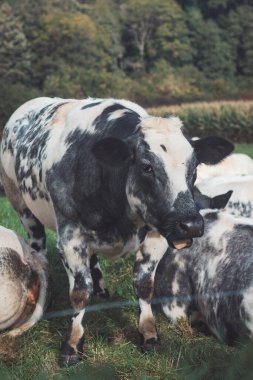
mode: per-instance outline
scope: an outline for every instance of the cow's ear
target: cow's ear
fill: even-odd
[[[194,201],[198,210],[206,209],[210,208],[210,202],[211,198],[201,193],[201,191],[195,186],[194,185],[193,191]]]
[[[225,208],[233,192],[234,191],[227,191],[229,192],[211,198],[210,207],[210,208],[215,209],[221,209]]]
[[[202,163],[209,165],[213,165],[218,163],[227,156],[234,150],[234,144],[227,140],[221,137],[215,136],[208,137],[193,141],[191,140],[190,142],[194,149],[199,164]]]
[[[102,163],[106,165],[117,167],[128,161],[131,157],[131,152],[127,144],[123,141],[119,139],[111,137],[109,137],[101,140],[94,144],[92,148],[92,152],[97,159]]]
[[[201,193],[199,189],[198,189],[195,185],[193,189],[194,195],[194,200],[196,204],[198,210],[207,209],[224,209],[226,206],[233,192],[234,191],[229,191],[226,193],[218,195],[212,198],[208,196]]]

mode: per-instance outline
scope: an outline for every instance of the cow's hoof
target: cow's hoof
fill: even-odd
[[[105,288],[102,292],[98,293],[99,297],[102,298],[106,299],[110,297],[110,295],[108,289]]]
[[[59,361],[59,365],[61,368],[66,367],[72,366],[76,365],[79,361],[80,359],[78,354],[76,353],[72,355],[65,355],[61,354],[60,357]]]
[[[143,353],[150,353],[156,351],[156,350],[160,344],[160,340],[157,338],[150,338],[143,343],[141,347]]]
[[[61,368],[64,367],[73,366],[77,364],[80,360],[80,356],[81,352],[76,352],[69,344],[65,342],[62,346],[59,360],[59,365]]]
[[[108,299],[110,297],[110,293],[109,293],[108,289],[104,288],[103,290],[100,290],[94,293],[95,296],[98,297],[105,299]]]

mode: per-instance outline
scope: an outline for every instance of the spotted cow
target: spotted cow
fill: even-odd
[[[224,211],[206,209],[201,211],[205,225],[204,235],[200,239],[195,239],[191,247],[184,250],[182,254],[176,254],[176,250],[169,248],[159,264],[156,272],[155,281],[154,299],[161,302],[161,307],[166,316],[173,322],[180,318],[188,318],[194,324],[204,323],[219,340],[230,344],[247,339],[253,339],[253,309],[252,305],[253,293],[253,220],[248,218],[242,218],[236,217]],[[227,203],[227,193],[223,202]],[[221,197],[218,204],[221,205]]]
[[[229,156],[216,165],[212,165],[200,164],[197,169],[197,175],[196,184],[200,183],[209,179],[222,176],[243,175],[253,175],[253,159],[246,154],[238,153],[234,153]]]
[[[45,304],[47,292],[47,276],[48,270],[45,256],[34,250],[20,237],[13,231],[0,226],[0,321],[0,330],[4,330],[8,329],[8,335],[15,336],[19,335],[34,325],[42,316]]]
[[[86,305],[93,291],[105,294],[102,278],[93,275],[100,272],[96,254],[103,254],[110,258],[124,257],[130,252],[138,252],[134,269],[134,287],[140,303],[140,313],[139,331],[143,337],[143,350],[148,350],[157,343],[157,335],[150,303],[153,291],[153,281],[157,265],[170,244],[180,248],[191,244],[193,238],[203,234],[203,220],[196,208],[192,194],[192,188],[196,175],[196,167],[201,162],[216,164],[233,150],[233,144],[219,137],[210,137],[190,143],[183,135],[180,121],[177,117],[163,118],[150,116],[137,104],[124,100],[104,99],[66,100],[58,98],[38,98],[25,103],[10,118],[4,130],[1,148],[2,175],[5,191],[28,232],[31,246],[39,252],[45,252],[45,239],[44,226],[57,230],[59,251],[69,279],[71,303],[74,311],[66,341],[62,346],[60,362],[62,366],[76,363],[82,350],[83,334],[82,321]],[[150,226],[143,243],[140,238],[139,231],[145,225]]]
[[[227,191],[232,190],[232,195],[226,207],[227,211],[235,215],[244,217],[253,218],[253,175],[233,175],[231,176],[227,175],[225,176],[217,177],[203,181],[197,184],[198,189],[205,195],[212,197],[216,196]]]

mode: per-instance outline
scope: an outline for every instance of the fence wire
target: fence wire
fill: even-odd
[[[151,300],[151,305],[156,305],[172,303],[173,301],[177,301],[184,302],[215,299],[215,300],[224,298],[233,297],[237,297],[243,295],[246,289],[242,289],[238,290],[235,290],[219,292],[208,293],[200,294],[181,295],[166,297],[156,297]],[[125,300],[121,301],[118,301],[102,303],[91,305],[87,305],[85,308],[85,313],[95,312],[116,309],[138,307],[139,305],[138,300]],[[46,320],[58,317],[64,317],[73,315],[74,311],[73,309],[66,309],[64,310],[52,311],[45,313],[43,319],[47,319]]]

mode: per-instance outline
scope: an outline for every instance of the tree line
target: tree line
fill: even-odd
[[[83,0],[0,0],[0,84],[1,88],[0,115],[0,128],[5,123],[11,112],[27,99],[42,95],[81,98],[89,96],[94,97],[112,97],[128,98],[146,106],[204,99],[209,100],[220,98],[252,98],[253,70],[253,0]]]

